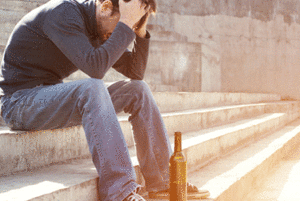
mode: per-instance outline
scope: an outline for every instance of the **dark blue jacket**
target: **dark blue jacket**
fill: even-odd
[[[123,23],[119,22],[109,39],[103,43],[98,37],[96,22],[95,0],[79,0],[76,2],[73,0],[52,0],[47,3],[33,10],[25,16],[22,19],[15,27],[8,41],[3,57],[1,65],[0,86],[0,95],[9,95],[20,89],[32,88],[41,84],[49,85],[61,83],[63,79],[79,69],[91,77],[94,78],[102,79],[111,66],[119,72],[131,79],[143,79],[148,57],[149,41],[150,36],[148,32],[146,38],[140,38],[127,26]],[[127,48],[135,38],[134,49],[130,53]]]

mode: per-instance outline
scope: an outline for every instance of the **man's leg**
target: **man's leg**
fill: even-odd
[[[77,125],[82,123],[84,128],[90,151],[95,165],[99,175],[100,185],[99,192],[102,200],[110,200],[121,201],[133,191],[138,186],[135,181],[136,177],[128,152],[128,150],[107,89],[102,81],[98,79],[86,79],[83,80],[50,86],[42,86],[31,89],[21,90],[13,94],[12,98],[5,98],[2,107],[2,115],[4,120],[12,129],[21,130],[36,130],[60,128]]]
[[[132,80],[129,81],[120,81],[108,87],[109,92],[116,111],[118,113],[123,111],[132,115],[129,118],[133,128],[134,138],[136,143],[137,155],[138,159],[146,184],[146,191],[156,191],[168,189],[169,183],[169,159],[172,151],[167,133],[162,118],[148,85],[144,81]]]

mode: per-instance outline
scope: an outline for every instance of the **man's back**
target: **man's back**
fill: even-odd
[[[61,31],[53,29],[55,22],[54,13],[64,13],[64,9],[73,9],[76,13],[72,15],[73,19],[69,19],[68,16],[60,16],[60,18],[65,17],[66,21],[61,23],[69,23],[73,21],[73,26],[77,26],[80,31],[91,38],[96,34],[95,27],[95,8],[94,1],[87,1],[75,4],[75,1],[70,0],[52,0],[27,14],[15,27],[8,41],[1,66],[2,81],[0,81],[0,85],[2,89],[2,94],[11,94],[19,89],[30,88],[42,84],[47,85],[52,84],[61,83],[63,79],[78,69],[57,46],[49,36],[52,36]],[[71,30],[70,33],[66,33],[69,37],[73,37],[69,34],[74,30]]]

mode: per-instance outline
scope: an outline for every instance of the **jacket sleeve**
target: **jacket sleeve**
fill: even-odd
[[[141,38],[137,36],[133,46],[132,52],[126,51],[121,57],[113,66],[113,68],[125,76],[132,79],[143,80],[146,69],[149,52],[150,35],[148,31],[146,37],[147,38]]]
[[[126,25],[121,22],[119,22],[109,39],[99,47],[95,48],[91,43],[87,35],[84,20],[79,10],[75,5],[68,3],[63,3],[50,12],[45,19],[43,27],[44,32],[49,38],[70,61],[79,69],[91,77],[102,79],[111,66],[121,57],[130,43],[134,40],[135,36],[134,32]]]

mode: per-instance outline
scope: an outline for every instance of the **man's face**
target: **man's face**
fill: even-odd
[[[120,13],[115,11],[113,15],[111,15],[110,8],[103,9],[103,5],[101,8],[101,4],[98,4],[96,8],[96,12],[97,30],[101,40],[104,41],[106,41],[110,36],[114,30],[116,26],[119,21],[120,17]]]

